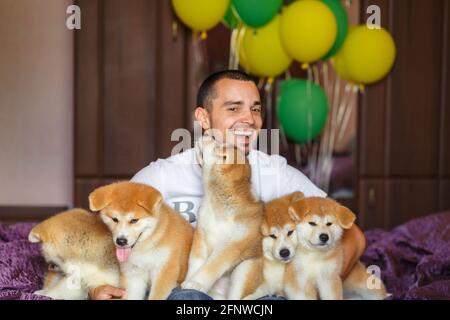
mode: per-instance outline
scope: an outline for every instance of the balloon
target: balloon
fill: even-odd
[[[387,75],[393,66],[396,54],[396,49],[394,41],[389,32],[382,28],[378,29],[370,29],[365,25],[360,25],[350,30],[342,48],[342,61],[348,73],[348,76],[358,83],[363,84],[370,84],[379,81]]]
[[[280,30],[282,44],[289,55],[298,61],[305,63],[310,63],[318,60],[324,56],[332,47],[336,39],[337,31],[337,23],[334,15],[327,5],[320,1],[312,0],[303,0],[294,2],[284,9],[281,15]]]
[[[224,16],[229,6],[230,0],[213,0],[215,1],[207,0],[172,0],[172,4],[176,14],[184,24],[185,24],[195,31],[199,31],[204,32],[210,29],[220,22]]]
[[[222,21],[224,25],[230,29],[234,29],[238,27],[239,23],[239,19],[233,6],[231,2],[226,13]]]
[[[278,14],[270,23],[256,31],[253,29],[247,29],[243,38],[243,46],[250,69],[255,70],[257,74],[266,77],[275,77],[284,72],[288,68],[292,61],[282,47],[279,34],[279,24],[280,18]]]
[[[253,69],[249,62],[243,43],[243,40],[247,32],[253,32],[252,30],[246,27],[244,27],[240,30],[239,49],[239,62],[240,66],[244,69],[245,72],[252,74],[256,76],[261,77],[261,75],[257,73],[257,71]]]
[[[242,21],[247,25],[254,28],[258,28],[266,24],[271,21],[273,17],[277,14],[283,3],[283,0],[232,0],[233,5]]]
[[[344,42],[347,35],[348,29],[348,18],[346,10],[342,4],[340,0],[322,0],[331,10],[335,16],[337,23],[337,34],[336,39],[333,46],[323,58],[324,60],[328,59],[336,54],[337,52],[342,46]]]
[[[277,115],[280,123],[285,135],[289,138],[299,143],[305,143],[310,141],[319,135],[323,129],[325,125],[328,113],[328,100],[322,88],[313,82],[299,79],[281,81],[280,87],[280,94],[277,100]]]
[[[331,58],[331,60],[333,67],[335,71],[341,78],[350,82],[355,82],[350,76],[347,69],[346,65],[344,63],[342,52],[342,50],[335,55]]]

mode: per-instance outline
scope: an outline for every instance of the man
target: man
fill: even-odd
[[[297,191],[301,191],[307,196],[327,196],[324,192],[316,187],[309,179],[296,169],[288,165],[285,159],[278,155],[268,155],[260,151],[251,149],[251,145],[258,135],[262,125],[262,109],[260,96],[257,86],[247,74],[236,70],[227,70],[210,75],[203,83],[198,92],[195,113],[196,120],[200,122],[203,130],[213,130],[245,151],[252,168],[252,185],[262,201],[267,202],[275,198]],[[162,194],[164,199],[194,225],[203,194],[202,175],[201,166],[197,163],[194,149],[190,149],[166,159],[159,159],[140,171],[133,177],[132,181],[148,184],[158,189]],[[365,238],[360,229],[355,225],[344,234],[345,269],[344,278],[362,254],[365,248]],[[90,295],[94,299],[109,299],[113,297],[121,297],[125,291],[109,286],[103,286],[93,290]],[[168,299],[190,299],[194,300],[211,299],[206,294],[193,290],[187,290],[175,289]]]

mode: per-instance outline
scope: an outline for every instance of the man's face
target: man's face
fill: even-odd
[[[257,137],[262,125],[261,104],[259,92],[254,82],[228,79],[222,79],[215,83],[214,91],[209,112],[203,108],[197,108],[195,114],[197,120],[200,121],[204,130],[213,129],[221,134],[222,137],[226,137],[228,143],[231,143],[248,153],[250,149],[251,144]]]

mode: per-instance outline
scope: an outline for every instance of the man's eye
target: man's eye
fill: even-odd
[[[293,234],[293,230],[292,230],[288,232],[287,235],[290,236]]]
[[[252,111],[253,112],[261,113],[261,108],[253,108]]]
[[[119,222],[117,218],[113,217],[111,219],[116,223],[118,223]]]
[[[313,226],[317,226],[318,225],[314,222],[309,222],[309,225]]]
[[[131,219],[130,222],[132,224],[134,224],[138,222],[140,220],[138,219]]]
[[[271,234],[270,237],[274,239],[278,239],[277,238],[274,234]]]
[[[235,107],[229,107],[228,110],[229,111],[233,112],[237,110],[237,108]]]

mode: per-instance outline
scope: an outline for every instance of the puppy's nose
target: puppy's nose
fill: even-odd
[[[319,237],[320,241],[324,243],[328,241],[329,237],[327,234],[320,234]]]
[[[284,248],[285,249],[281,249],[279,253],[282,258],[286,258],[289,257],[290,253],[290,251],[288,249]]]
[[[116,240],[116,244],[119,246],[126,246],[127,244],[127,239],[125,238],[117,238]]]

